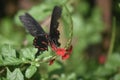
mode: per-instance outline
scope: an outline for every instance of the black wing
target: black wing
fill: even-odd
[[[60,43],[58,41],[60,33],[59,32],[57,29],[59,24],[58,20],[61,16],[62,10],[60,7],[56,6],[55,6],[52,13],[51,22],[50,27],[50,31],[49,35],[51,40],[56,44],[54,45],[60,46]]]
[[[47,35],[39,24],[40,23],[36,23],[38,22],[34,20],[35,19],[31,17],[33,16],[31,16],[27,13],[24,15],[20,16],[20,19],[22,23],[23,23],[25,27],[29,32],[29,33],[35,37],[33,42],[33,46],[34,44],[35,48],[38,48],[38,52],[37,51],[36,56],[40,53],[39,52],[44,52],[42,51],[48,50],[48,35]]]
[[[34,38],[33,45],[36,47],[34,48],[38,48],[38,52],[37,51],[36,56],[39,55],[39,52],[42,52],[48,50],[48,35],[46,34],[47,35],[42,35]]]
[[[25,13],[25,15],[19,16],[19,17],[21,21],[24,25],[27,30],[28,30],[31,35],[35,37],[35,36],[39,36],[45,34],[44,30],[42,28],[36,20],[31,16],[29,15],[31,14]]]

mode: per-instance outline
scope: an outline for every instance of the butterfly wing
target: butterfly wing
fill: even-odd
[[[34,38],[33,42],[33,46],[34,44],[35,48],[38,48],[38,52],[36,53],[36,57],[39,53],[40,52],[42,52],[48,50],[48,35],[46,34],[47,35],[42,35]]]
[[[38,48],[38,51],[36,55],[38,55],[40,51],[41,52],[42,52],[48,49],[48,35],[47,35],[39,24],[40,23],[36,23],[38,22],[34,20],[35,19],[31,17],[33,16],[31,16],[27,13],[24,15],[20,16],[20,19],[22,23],[23,23],[25,27],[29,32],[31,35],[35,37],[33,41],[33,46],[34,44],[35,48]]]
[[[50,27],[50,31],[49,35],[51,40],[53,41],[51,42],[54,42],[56,46],[60,46],[60,43],[58,41],[60,33],[59,32],[57,29],[59,24],[58,20],[61,16],[62,10],[60,7],[56,6],[55,6],[52,13],[51,22]]]
[[[44,31],[37,21],[35,20],[34,19],[30,14],[26,13],[24,14],[26,15],[19,16],[19,17],[21,21],[24,25],[25,27],[31,35],[35,37],[36,36],[44,35],[46,33]]]

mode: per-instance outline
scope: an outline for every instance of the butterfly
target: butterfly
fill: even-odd
[[[62,8],[58,6],[55,6],[52,12],[51,20],[50,25],[50,29],[49,34],[45,32],[39,24],[30,14],[26,13],[23,15],[19,16],[20,20],[31,35],[34,37],[33,44],[38,50],[36,54],[36,55],[40,55],[38,54],[41,53],[44,51],[48,50],[48,45],[50,45],[55,44],[58,48],[60,45],[60,44],[58,40],[59,38],[60,33],[59,32],[57,29],[58,29],[59,24],[58,20],[61,16],[62,12]]]

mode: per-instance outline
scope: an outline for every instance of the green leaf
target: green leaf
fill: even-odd
[[[52,65],[48,67],[48,71],[51,72],[57,69],[61,69],[62,67],[59,63],[55,61]]]
[[[1,55],[0,56],[0,65],[3,65],[3,59]]]
[[[50,58],[51,56],[50,52],[51,52],[50,46],[49,48],[48,46],[48,51],[44,51],[42,54],[37,57],[37,59],[41,59],[45,60]]]
[[[12,73],[7,67],[7,76],[11,75]]]
[[[98,67],[98,68],[95,72],[94,74],[97,76],[102,77],[108,76],[112,74],[114,71],[113,69],[102,66],[103,67]]]
[[[2,56],[0,54],[0,66],[3,65],[17,65],[23,62],[21,61],[23,60],[16,58],[16,54],[15,49],[14,49],[9,45],[4,45],[2,48],[1,52]],[[1,57],[3,56],[4,58]],[[3,60],[4,59],[4,62]]]
[[[0,77],[0,80],[9,80],[3,77]]]
[[[30,59],[30,60],[34,60],[35,56],[36,50],[35,48],[24,48],[26,49],[22,49],[20,55],[21,58]]]
[[[37,70],[36,66],[30,65],[32,66],[28,67],[25,73],[26,78],[28,78],[28,79],[32,77],[35,73]]]
[[[116,74],[113,79],[114,80],[120,80],[120,74]]]
[[[16,57],[16,54],[15,49],[14,49],[9,45],[4,45],[2,48],[1,53],[3,57]]]
[[[74,73],[73,73],[69,74],[70,75],[66,78],[69,80],[76,80],[76,74]]]
[[[117,66],[118,68],[120,65],[120,54],[118,53],[114,53],[110,55],[109,55],[108,59],[105,65],[107,67],[112,67],[112,68],[117,70]]]
[[[12,57],[7,57],[9,58],[5,58],[4,63],[4,65],[18,65],[23,62],[21,59],[16,58]]]
[[[22,73],[19,68],[17,68],[12,72],[11,73],[9,69],[7,69],[7,79],[10,80],[24,80],[23,74]]]

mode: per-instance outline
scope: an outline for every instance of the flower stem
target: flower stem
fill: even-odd
[[[108,57],[111,53],[112,54],[114,46],[115,40],[116,28],[116,20],[117,19],[113,18],[113,23],[112,34],[111,38],[110,47],[108,53]]]

